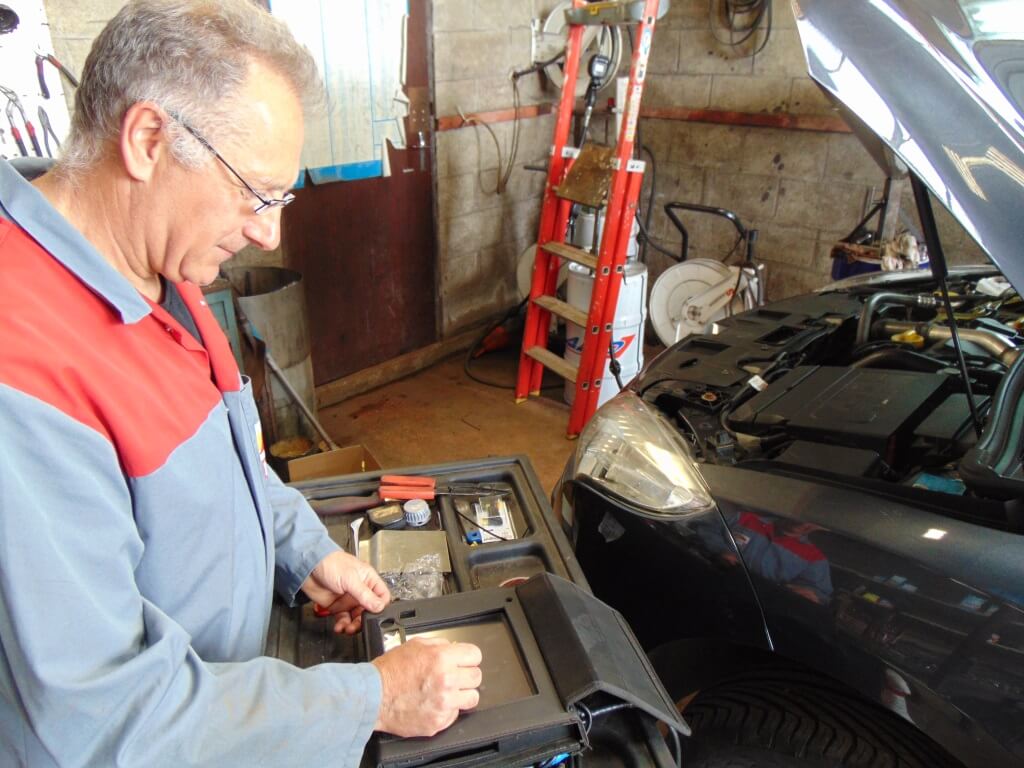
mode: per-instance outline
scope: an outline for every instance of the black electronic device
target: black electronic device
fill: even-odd
[[[588,65],[588,74],[592,82],[596,82],[600,85],[607,77],[611,62],[609,57],[599,54],[595,54],[590,59]]]
[[[474,767],[535,764],[563,753],[578,753],[586,748],[594,710],[610,703],[623,702],[666,722],[680,734],[689,732],[625,622],[618,613],[572,583],[551,574],[541,574],[514,588],[480,590],[391,605],[383,613],[364,616],[364,635],[368,658],[375,658],[390,648],[416,637],[438,637],[477,644],[483,653],[480,705],[462,714],[450,728],[429,739],[401,739],[383,735],[374,742],[374,763],[380,768],[408,768],[471,756]]]

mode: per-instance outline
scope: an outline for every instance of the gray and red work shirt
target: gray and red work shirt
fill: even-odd
[[[380,677],[372,665],[325,664],[305,670],[262,656],[274,588],[290,603],[315,565],[336,547],[301,495],[283,485],[262,459],[257,412],[247,381],[240,376],[225,338],[195,285],[181,284],[179,290],[203,339],[200,345],[169,313],[144,298],[10,165],[0,160],[0,763],[36,766],[105,765],[357,765],[371,733],[380,702]]]

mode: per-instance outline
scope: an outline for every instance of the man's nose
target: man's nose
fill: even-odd
[[[254,246],[267,251],[273,250],[278,246],[280,239],[281,208],[275,208],[260,215],[254,215],[249,217],[241,232]]]

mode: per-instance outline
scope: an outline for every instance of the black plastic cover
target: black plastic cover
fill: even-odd
[[[825,472],[857,477],[867,477],[875,474],[880,464],[880,457],[877,452],[863,449],[796,440],[775,460],[780,463]]]
[[[480,707],[462,714],[450,728],[428,739],[397,739],[382,734],[373,746],[375,764],[381,768],[403,768],[434,763],[455,755],[464,758],[476,751],[480,754],[472,765],[505,765],[522,762],[525,753],[537,759],[563,752],[582,751],[589,726],[577,705],[608,703],[608,697],[631,704],[687,736],[690,732],[621,615],[571,582],[545,572],[516,587],[484,590],[393,604],[377,615],[366,615],[364,633],[367,655],[371,659],[384,653],[390,634],[397,633],[402,642],[416,635],[432,634],[473,642],[474,632],[492,639],[497,626],[507,639],[489,643],[494,658],[483,657],[484,686],[490,676],[504,692],[513,687],[519,693],[486,697],[482,686]],[[605,694],[600,701],[590,699],[597,694]],[[454,629],[464,633],[453,638]]]
[[[873,450],[884,456],[889,453],[890,440],[897,436],[906,436],[946,395],[947,378],[943,374],[863,368],[801,366],[795,369],[737,408],[729,417],[729,423],[736,431],[760,434],[775,428],[784,428],[786,432],[796,437]]]

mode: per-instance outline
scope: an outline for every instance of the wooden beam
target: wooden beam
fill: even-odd
[[[515,119],[515,112],[513,108],[483,112],[468,113],[465,120],[461,115],[450,115],[437,118],[437,131],[443,131],[454,130],[478,123],[493,123],[508,122]],[[521,106],[519,112],[519,119],[530,119],[550,114],[553,110],[553,105],[549,103]]]
[[[328,407],[424,369],[449,356],[467,350],[494,321],[492,320],[458,334],[363,370],[316,387],[315,392],[318,409]]]
[[[695,109],[680,107],[641,107],[640,113],[641,117],[689,122],[697,122],[754,127],[763,127],[821,132],[852,133],[849,127],[839,116],[823,115],[804,115],[785,113],[758,113],[705,109]]]

